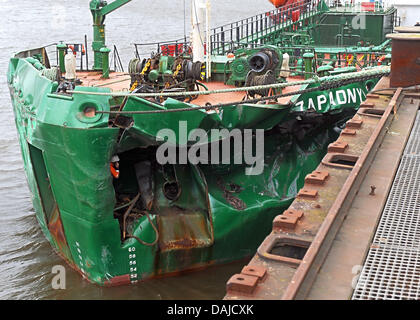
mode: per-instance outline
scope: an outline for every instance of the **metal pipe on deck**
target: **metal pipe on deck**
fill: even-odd
[[[205,61],[205,38],[206,40],[205,34],[206,8],[206,0],[192,0],[191,10],[192,32],[192,40],[193,62],[201,62]]]

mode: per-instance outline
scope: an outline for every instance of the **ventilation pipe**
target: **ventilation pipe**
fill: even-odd
[[[205,32],[206,28],[205,21],[206,23],[206,0],[192,0],[191,10],[192,32],[193,62],[205,62],[205,49],[204,45],[206,40]]]

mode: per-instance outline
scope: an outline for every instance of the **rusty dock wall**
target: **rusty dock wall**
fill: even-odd
[[[420,97],[420,34],[408,33],[388,35],[393,41],[393,51],[390,77],[383,77],[352,119],[347,123],[338,140],[329,146],[328,152],[316,170],[305,178],[305,184],[290,207],[274,219],[272,231],[258,248],[257,253],[240,274],[233,275],[227,283],[227,300],[244,299],[350,299],[354,291],[356,270],[363,264],[390,191],[419,107]]]

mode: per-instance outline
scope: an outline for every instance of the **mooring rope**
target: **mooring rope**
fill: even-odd
[[[236,107],[240,105],[249,104],[255,104],[259,102],[275,100],[283,97],[292,96],[299,94],[303,94],[317,91],[321,91],[339,87],[359,81],[367,80],[377,78],[379,74],[374,74],[360,76],[357,78],[347,79],[343,80],[343,79],[323,83],[319,86],[311,88],[290,92],[281,94],[258,98],[226,103],[222,104],[201,106],[173,109],[154,110],[140,111],[96,111],[97,114],[102,114],[119,115],[123,114],[128,115],[156,114],[168,113],[183,112],[188,112],[192,111],[203,110],[207,111],[227,107]]]
[[[351,80],[366,76],[379,76],[391,73],[390,72],[390,66],[382,66],[367,70],[351,73],[324,77],[320,78],[316,77],[312,79],[286,83],[280,83],[247,87],[234,88],[205,91],[170,92],[152,93],[139,93],[117,92],[100,92],[78,91],[73,90],[66,92],[72,94],[92,95],[118,97],[137,97],[141,98],[164,97],[173,97],[190,96],[205,95],[229,93],[248,91],[254,91],[268,89],[279,89],[294,86],[309,84],[322,84],[328,82]]]
[[[125,239],[129,239],[131,238],[136,240],[142,244],[148,246],[154,246],[159,240],[159,232],[157,228],[150,217],[150,214],[146,211],[144,211],[145,215],[146,215],[149,222],[155,233],[155,239],[152,243],[148,243],[142,240],[138,237],[134,235],[130,234],[127,234],[126,225],[126,220],[128,216],[131,212],[134,207],[137,203],[140,198],[141,194],[139,192],[136,197],[130,202],[130,206],[129,207],[126,211],[123,216],[123,238]]]

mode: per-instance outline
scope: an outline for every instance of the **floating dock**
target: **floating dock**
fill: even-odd
[[[420,112],[418,112],[416,121],[403,155],[389,196],[373,241],[353,295],[353,300],[372,299],[420,299],[420,249],[419,245],[420,241],[420,169]]]
[[[304,186],[288,210],[274,219],[272,232],[262,243],[257,253],[240,274],[233,275],[228,282],[226,300],[247,299],[260,299],[264,300],[281,299],[289,300],[294,299],[418,299],[420,295],[420,249],[418,244],[420,236],[420,112],[420,57],[416,57],[420,40],[420,34],[402,34],[393,34],[393,54],[391,77],[383,77],[352,119],[347,123],[338,140],[329,146],[328,153],[315,171],[306,177]]]

